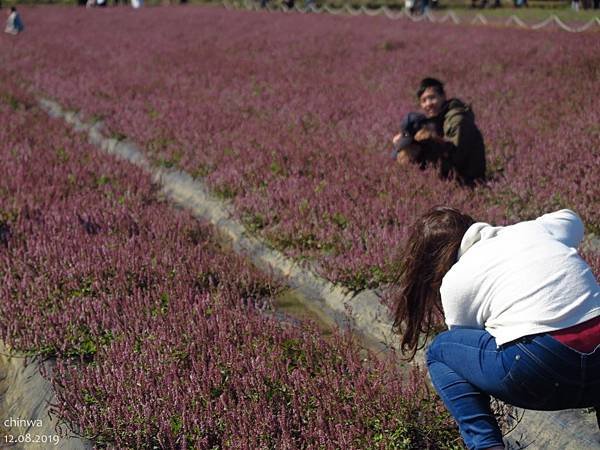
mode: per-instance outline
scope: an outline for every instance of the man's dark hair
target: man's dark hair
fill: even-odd
[[[427,88],[434,88],[436,92],[440,95],[445,96],[444,86],[442,82],[437,79],[428,77],[421,80],[419,87],[417,91],[417,97],[419,100]]]

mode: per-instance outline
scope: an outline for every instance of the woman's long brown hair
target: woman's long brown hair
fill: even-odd
[[[395,311],[394,330],[401,335],[401,350],[405,353],[410,351],[408,359],[413,359],[419,347],[419,336],[424,333],[427,338],[435,327],[442,323],[443,313],[440,292],[441,283],[444,276],[456,261],[462,239],[466,231],[474,222],[473,218],[453,208],[445,207],[437,207],[426,213],[413,224],[408,241],[402,255],[403,259],[397,280],[398,293],[394,296]]]

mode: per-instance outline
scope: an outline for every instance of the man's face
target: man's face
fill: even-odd
[[[419,99],[420,105],[423,111],[428,118],[434,117],[440,114],[442,110],[443,105],[446,99],[444,95],[440,95],[435,88],[429,86],[423,93]]]

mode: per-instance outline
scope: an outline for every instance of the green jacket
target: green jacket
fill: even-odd
[[[455,176],[460,183],[471,185],[476,181],[483,181],[485,177],[486,166],[484,141],[481,133],[475,124],[475,116],[470,106],[457,99],[449,99],[444,106],[444,110],[440,117],[444,138],[447,142],[447,163],[442,165],[442,175],[446,177]]]

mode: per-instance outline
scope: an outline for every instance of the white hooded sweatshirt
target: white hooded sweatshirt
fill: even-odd
[[[600,315],[600,292],[598,284],[589,266],[577,253],[577,248],[583,238],[584,226],[580,219],[574,212],[565,209],[528,221],[505,227],[494,227],[485,223],[475,223],[467,231],[462,239],[458,260],[447,273],[443,279],[440,291],[446,322],[449,328],[459,327],[485,329],[495,338],[498,346],[524,336],[567,328],[586,321]]]

